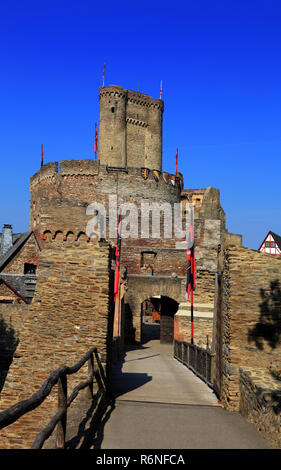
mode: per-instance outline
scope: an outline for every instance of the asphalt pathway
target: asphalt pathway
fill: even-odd
[[[183,365],[173,358],[172,345],[164,345],[156,340],[152,340],[139,347],[132,347],[126,351],[125,357],[116,364],[111,379],[111,386],[115,399],[113,405],[109,408],[94,440],[93,448],[108,449],[267,449],[270,447],[253,425],[245,421],[239,413],[232,413],[225,410],[219,404],[216,396],[208,386]]]

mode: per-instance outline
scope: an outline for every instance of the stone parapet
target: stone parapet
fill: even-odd
[[[217,390],[229,410],[239,410],[239,367],[266,368],[271,366],[279,368],[281,359],[280,334],[280,327],[278,321],[280,317],[281,279],[281,258],[244,247],[230,246],[224,250],[222,271],[219,275],[215,316],[216,371],[215,376]]]
[[[253,423],[269,442],[273,448],[281,448],[281,382],[270,375],[269,369],[248,368],[244,367],[239,369],[240,377],[240,392],[239,411],[247,420]]]
[[[194,303],[193,310],[193,317],[194,323],[193,327],[194,335],[194,343],[200,347],[205,348],[212,348],[213,326],[214,303]],[[191,340],[191,306],[189,301],[185,302],[181,302],[174,318],[174,335],[176,340],[190,342]]]

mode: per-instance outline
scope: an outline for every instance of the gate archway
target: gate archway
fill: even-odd
[[[166,342],[170,342],[174,339],[170,336],[173,334],[173,317],[178,308],[178,304],[184,300],[185,288],[185,278],[181,277],[155,276],[129,275],[127,279],[127,284],[126,293],[124,297],[125,311],[125,321],[127,324],[125,328],[127,332],[127,343],[142,343],[142,305],[145,300],[158,297],[162,299],[161,303],[162,327],[162,342],[164,342],[166,336]],[[166,334],[165,331],[165,324],[166,326]]]

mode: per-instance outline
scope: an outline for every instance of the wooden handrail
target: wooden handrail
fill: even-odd
[[[212,367],[212,362],[215,355],[209,349],[205,349],[194,344],[189,343],[185,341],[179,341],[174,338],[174,358],[181,362],[195,373],[199,377],[203,380],[211,387],[213,387],[212,378],[212,372],[209,378],[207,363],[209,359]],[[190,356],[193,350],[194,355]],[[205,359],[205,364],[201,363]],[[186,360],[184,355],[186,351]],[[180,345],[180,351],[178,350]],[[205,371],[203,370],[205,365]]]
[[[32,445],[31,449],[41,449],[46,439],[50,436],[57,425],[57,437],[56,448],[64,448],[65,444],[67,409],[77,396],[80,390],[89,387],[89,393],[93,399],[93,381],[95,377],[99,387],[96,395],[107,392],[106,379],[102,364],[100,360],[97,348],[93,346],[78,363],[71,367],[63,366],[51,373],[38,391],[33,394],[30,398],[20,401],[6,410],[0,412],[0,429],[8,426],[17,420],[26,413],[35,409],[42,403],[51,392],[54,386],[58,383],[58,411],[51,419],[48,424],[36,437]],[[88,360],[88,379],[75,387],[68,399],[67,397],[67,375],[71,375],[77,372],[86,362]],[[95,371],[93,355],[95,357],[98,367]]]

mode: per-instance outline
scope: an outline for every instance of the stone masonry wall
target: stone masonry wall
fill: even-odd
[[[25,316],[28,310],[28,306],[25,304],[10,304],[0,303],[0,395],[2,389],[15,351],[18,344]]]
[[[254,368],[256,369],[244,367],[240,369],[240,400],[239,409],[241,413],[248,421],[252,422],[268,441],[271,447],[281,449],[281,415],[280,411],[281,395],[281,382],[271,376],[268,370]]]
[[[224,252],[219,301],[216,316],[216,323],[220,326],[215,328],[217,349],[216,354],[217,359],[215,380],[221,396],[227,408],[233,410],[239,410],[239,367],[267,368],[271,365],[278,367],[281,360],[280,327],[281,301],[281,259],[275,256],[256,251],[243,247],[232,247],[227,248]],[[222,374],[221,384],[219,380],[220,370]]]
[[[110,248],[107,243],[81,244],[77,241],[76,245],[59,245],[41,252],[35,296],[26,316],[19,343],[2,392],[0,402],[1,411],[20,401],[29,397],[38,390],[52,371],[63,365],[71,366],[77,363],[91,347],[97,346],[104,364],[108,358],[108,350],[112,336],[111,290]],[[0,448],[29,448],[38,432],[42,430],[56,410],[57,402],[56,386],[50,397],[37,409],[31,412],[0,432]],[[68,384],[69,392],[87,376],[87,363],[78,374],[69,377]]]
[[[213,337],[213,320],[214,302],[215,280],[215,273],[205,270],[197,270],[196,275],[196,284],[194,294],[194,344],[204,348],[208,345],[211,349]],[[191,327],[190,306],[190,302],[185,302],[179,306],[179,310],[175,316],[174,331],[175,329],[175,340],[191,342]]]
[[[196,310],[194,310],[194,344],[200,347],[205,348],[208,346],[211,350],[212,345],[213,323],[213,318],[209,318],[199,317],[196,314]],[[190,316],[185,311],[184,314],[180,313],[175,314],[174,321],[174,336],[176,340],[180,341],[191,342],[191,323]]]
[[[141,223],[140,210],[142,202],[153,203],[178,203],[182,201],[184,210],[187,203],[195,203],[195,237],[196,281],[195,302],[212,303],[214,296],[214,279],[217,268],[218,249],[222,242],[225,231],[225,215],[220,204],[220,195],[218,190],[210,187],[203,190],[181,190],[180,186],[172,184],[171,174],[167,180],[161,176],[157,183],[151,170],[146,180],[142,175],[141,168],[130,168],[126,171],[109,171],[106,166],[95,160],[64,160],[59,163],[53,162],[46,164],[30,180],[31,196],[31,224],[35,224],[33,228],[37,234],[43,249],[51,247],[53,242],[74,243],[83,239],[88,244],[86,225],[93,215],[86,215],[87,205],[93,202],[102,203],[106,209],[106,215],[110,214],[110,196],[117,195],[116,208],[122,203],[132,203],[138,208],[138,238],[124,238],[124,226],[122,230],[121,267],[127,270],[128,275],[145,275],[152,272],[153,276],[178,277],[186,278],[187,263],[185,246],[180,250],[174,235],[170,239],[164,236],[164,217],[160,218],[160,235],[151,238],[151,216],[150,220],[150,238],[141,238]],[[105,238],[114,245],[117,237],[109,237],[107,232]],[[136,306],[134,316],[139,314],[140,306]],[[117,226],[117,210],[115,216]],[[145,220],[148,221],[147,214]],[[139,325],[140,317],[137,321]]]
[[[162,116],[164,108],[164,102],[159,99],[154,100],[150,97],[142,93],[123,89],[121,86],[111,85],[108,88],[100,86],[99,93],[100,106],[99,113],[99,158],[102,164],[118,167],[144,167],[158,170],[162,170]]]

